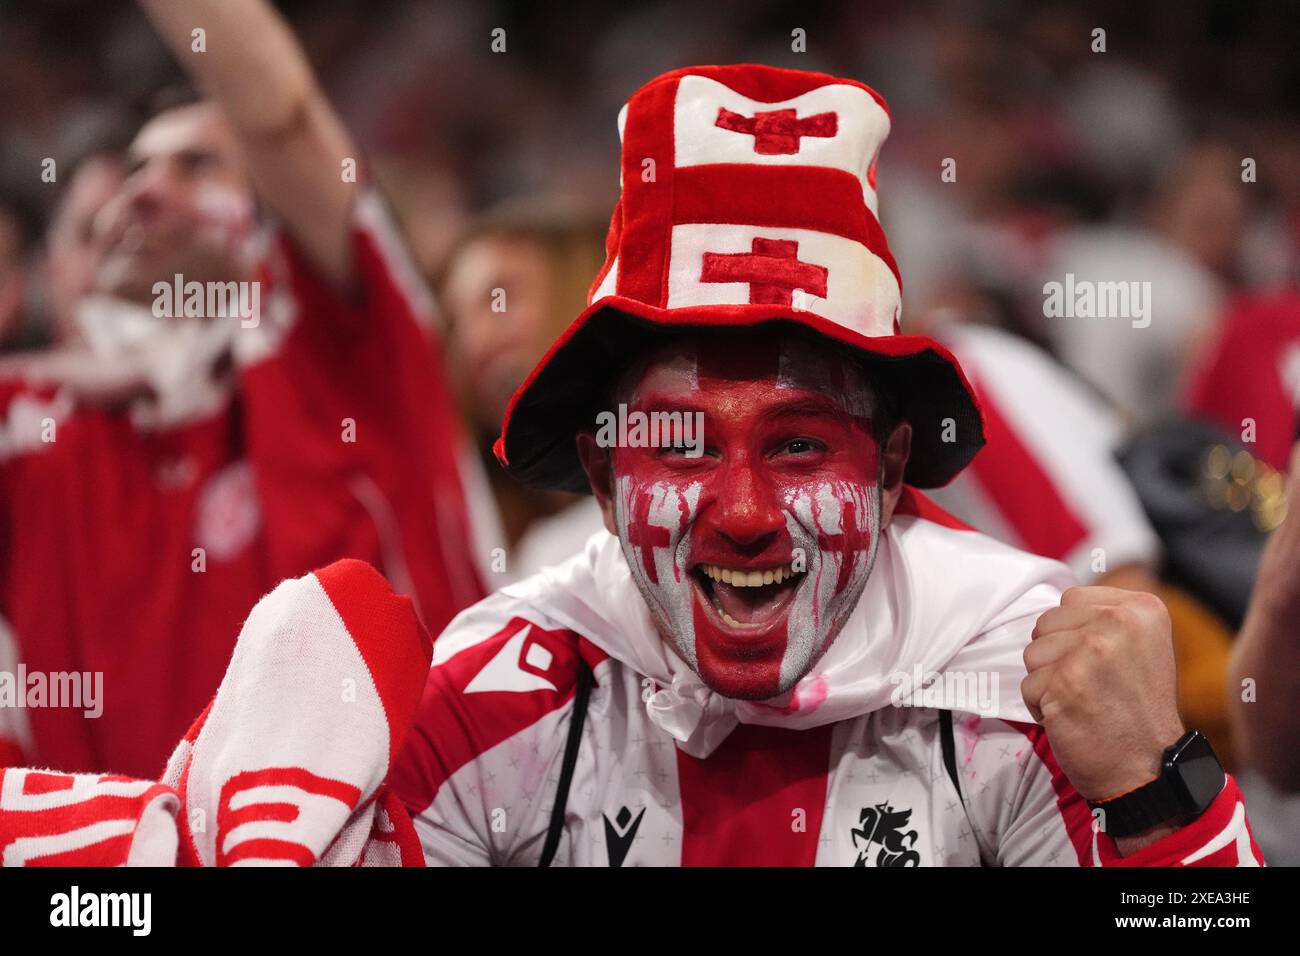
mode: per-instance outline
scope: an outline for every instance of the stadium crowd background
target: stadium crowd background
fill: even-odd
[[[1279,3],[887,3],[677,2],[623,5],[315,0],[280,3],[329,96],[372,166],[450,323],[450,372],[483,457],[510,391],[576,309],[600,259],[599,240],[618,192],[615,114],[630,92],[655,74],[691,63],[752,61],[855,77],[878,88],[892,107],[893,129],[879,166],[883,221],[906,288],[904,325],[929,327],[949,317],[999,327],[1043,348],[1112,406],[1130,434],[1191,409],[1235,433],[1241,409],[1212,384],[1193,387],[1199,370],[1214,362],[1229,320],[1255,307],[1273,311],[1300,333],[1300,60],[1300,15]],[[49,277],[46,242],[92,243],[95,202],[89,198],[74,223],[60,220],[68,174],[46,182],[41,165],[51,157],[65,171],[103,160],[102,181],[83,186],[107,196],[120,174],[113,160],[138,126],[140,105],[181,78],[178,67],[134,4],[20,0],[0,5],[0,353],[76,346],[78,332]],[[1042,284],[1070,272],[1098,279],[1151,281],[1152,323],[1047,317]],[[522,548],[529,525],[569,503],[525,494],[489,467],[502,527],[486,535]],[[1254,818],[1277,861],[1300,862],[1300,842],[1275,796],[1260,783]],[[1294,414],[1253,448],[1260,461],[1285,470],[1294,432]],[[493,317],[482,293],[504,284],[519,306]],[[545,251],[535,274],[520,269],[532,249]],[[505,51],[493,52],[493,30],[504,29]],[[469,251],[477,241],[483,262],[476,273]],[[1224,612],[1224,633],[1241,623]]]
[[[1300,66],[1295,59],[1300,22],[1283,4],[1187,3],[845,3],[818,5],[772,2],[566,4],[318,0],[280,3],[343,119],[378,167],[425,269],[436,274],[467,216],[504,199],[540,193],[583,198],[602,213],[616,200],[614,116],[628,93],[654,74],[686,63],[756,61],[859,77],[881,89],[895,121],[879,175],[893,186],[884,198],[894,246],[908,286],[909,310],[951,273],[1000,289],[1015,289],[1014,272],[1029,267],[1064,220],[1121,226],[1184,252],[1215,292],[1294,275],[1300,197]],[[0,7],[0,172],[9,231],[38,224],[59,193],[37,175],[43,157],[65,158],[131,134],[131,107],[181,74],[138,10],[130,3],[84,5],[71,0],[11,0]],[[1239,159],[1257,159],[1256,188],[1241,189]],[[1043,336],[1041,309],[1030,307],[1014,319]],[[959,159],[956,182],[939,181],[944,157]],[[1091,53],[1091,30],[1106,29],[1106,53]],[[792,53],[791,29],[806,30],[806,53]],[[491,52],[491,30],[506,30],[506,53]],[[7,237],[5,265],[13,268],[15,240]]]

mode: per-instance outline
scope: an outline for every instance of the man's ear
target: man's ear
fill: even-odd
[[[592,432],[580,432],[576,438],[577,451],[583,468],[587,475],[594,496],[601,509],[604,527],[612,534],[618,534],[614,516],[612,456],[607,449],[600,446]]]
[[[882,463],[881,494],[882,509],[881,524],[882,530],[889,525],[896,505],[902,493],[904,474],[907,462],[910,456],[912,430],[909,422],[903,421],[894,427],[887,439],[882,450]]]

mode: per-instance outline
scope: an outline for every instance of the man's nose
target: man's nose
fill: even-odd
[[[171,178],[163,163],[148,163],[132,173],[125,183],[123,188],[126,210],[136,214],[150,215],[164,205],[168,193],[172,187]]]
[[[744,551],[756,554],[772,544],[786,526],[784,513],[779,505],[776,489],[746,462],[738,462],[727,467],[718,484],[711,524],[714,531]]]

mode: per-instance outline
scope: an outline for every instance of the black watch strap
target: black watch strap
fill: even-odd
[[[1153,782],[1121,796],[1099,803],[1090,803],[1094,810],[1101,810],[1104,816],[1098,821],[1101,829],[1112,837],[1124,837],[1140,833],[1179,817],[1187,813],[1172,782],[1163,775]]]
[[[1101,829],[1113,838],[1130,836],[1174,820],[1196,816],[1205,810],[1221,790],[1226,777],[1221,766],[1205,738],[1198,731],[1190,731],[1164,751],[1160,776],[1150,783],[1120,796],[1101,802],[1088,802],[1094,811],[1101,810],[1104,816],[1098,821]]]

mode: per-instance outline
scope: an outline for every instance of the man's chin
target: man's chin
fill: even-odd
[[[693,655],[682,655],[687,661],[694,657],[694,669],[706,686],[722,696],[738,700],[764,701],[790,691],[809,667],[791,667],[786,658],[790,651],[790,603],[762,622],[741,624],[729,619],[713,606],[698,586],[693,587],[692,620]],[[684,650],[681,641],[674,639],[672,643],[680,653]]]
[[[100,270],[95,283],[94,292],[124,301],[145,305],[152,305],[155,297],[153,290],[154,282],[148,276],[155,274],[157,270],[147,271],[141,267],[136,257],[125,255],[106,260]],[[166,281],[171,282],[173,277],[169,276]]]
[[[783,697],[793,688],[804,675],[800,674],[791,680],[773,685],[763,669],[756,670],[742,664],[713,673],[700,672],[700,677],[709,688],[719,695],[730,699],[761,702]]]
[[[698,673],[705,684],[720,695],[737,700],[764,701],[784,694],[794,687],[808,669],[799,667],[791,677],[786,659],[786,642],[783,638],[778,646],[767,642],[746,646],[745,635],[709,633],[697,630],[695,635]],[[786,663],[786,677],[781,676]]]
[[[836,626],[830,635],[810,634],[813,652],[790,649],[786,626],[780,627],[751,642],[743,631],[697,626],[695,633],[696,671],[703,682],[716,693],[732,699],[770,703],[775,708],[785,710],[793,704],[787,697],[815,667],[843,628]]]

